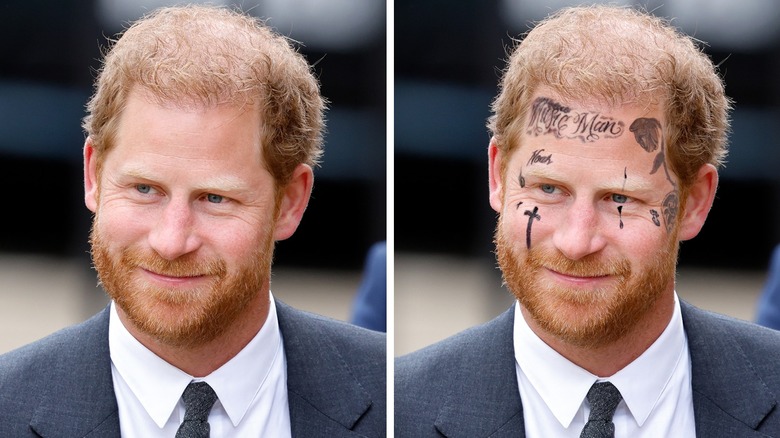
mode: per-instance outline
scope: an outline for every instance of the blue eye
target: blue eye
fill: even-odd
[[[546,193],[554,193],[556,188],[554,185],[548,184],[542,184],[540,187],[542,191],[543,191]]]
[[[624,203],[628,202],[628,197],[624,195],[618,194],[613,194],[611,195],[612,201],[613,201],[617,203]]]
[[[136,186],[136,190],[141,193],[144,194],[148,194],[152,190],[150,185],[145,184],[137,184]]]
[[[222,196],[214,194],[208,194],[207,196],[207,200],[212,203],[219,203],[223,202],[224,198]]]

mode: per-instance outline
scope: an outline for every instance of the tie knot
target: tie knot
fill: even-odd
[[[185,421],[194,420],[207,421],[209,413],[213,405],[217,401],[217,396],[213,389],[205,382],[191,382],[184,391],[182,397],[186,408],[185,415]]]
[[[606,420],[611,421],[617,406],[622,399],[622,397],[618,389],[611,382],[597,382],[589,390],[586,397],[591,407],[591,412],[589,417],[589,421],[596,420]]]
[[[213,389],[205,382],[191,382],[183,392],[182,397],[186,409],[184,419],[177,432],[176,438],[208,438],[210,434],[210,426],[208,422],[209,413],[213,405],[217,399],[217,396]]]

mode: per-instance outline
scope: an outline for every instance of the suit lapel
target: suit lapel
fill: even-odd
[[[691,357],[693,400],[697,436],[704,437],[746,436],[767,436],[755,430],[776,406],[776,399],[756,372],[752,363],[735,339],[731,331],[723,326],[710,323],[712,316],[684,302],[681,302],[682,315]]]
[[[480,327],[471,338],[469,348],[472,352],[453,368],[457,375],[450,379],[454,383],[434,424],[437,430],[448,438],[511,437],[524,437],[523,411],[516,378],[513,336],[514,306],[494,320]]]
[[[284,343],[287,366],[287,380],[292,436],[303,436],[355,437],[360,435],[350,431],[372,404],[372,400],[353,375],[342,356],[339,348],[312,323],[311,316],[288,306],[276,300],[277,312]]]
[[[693,397],[697,437],[768,437],[756,430],[777,407],[776,398],[755,371],[752,363],[727,329],[710,323],[712,316],[681,301],[683,319],[691,356]],[[459,364],[458,377],[451,380],[457,383],[451,391],[435,423],[437,430],[448,438],[499,437],[524,437],[524,429],[522,405],[517,388],[512,337],[513,308],[484,326],[485,330],[479,334],[473,346],[474,353]]]
[[[43,438],[64,437],[120,437],[117,403],[113,389],[108,341],[108,326],[109,314],[107,309],[79,326],[73,328],[67,335],[66,341],[58,346],[57,362],[44,364],[52,369],[50,382],[30,422],[31,428]]]

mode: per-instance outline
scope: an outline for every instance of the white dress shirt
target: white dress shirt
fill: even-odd
[[[523,317],[518,303],[515,304],[514,343],[518,384],[523,406],[526,438],[578,438],[588,418],[590,408],[585,398],[590,387],[598,380],[610,381],[617,387],[623,397],[613,417],[616,438],[695,437],[695,428],[692,397],[690,357],[678,299],[675,294],[673,315],[664,332],[642,355],[612,376],[601,379],[566,359],[541,340],[530,328]]]
[[[290,424],[286,378],[286,361],[273,296],[266,322],[254,338],[231,360],[204,378],[195,379],[157,356],[134,338],[119,320],[114,303],[110,304],[109,341],[114,389],[118,404],[121,433],[124,438],[173,438],[184,417],[185,409],[181,396],[186,386],[193,380],[207,382],[219,396],[209,416],[211,436],[222,438],[256,436],[290,438]]]

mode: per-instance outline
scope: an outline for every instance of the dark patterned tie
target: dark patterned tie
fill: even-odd
[[[590,389],[586,397],[591,407],[591,411],[588,420],[581,433],[580,438],[614,438],[614,425],[612,418],[617,406],[623,397],[615,386],[609,382],[596,382]]]
[[[208,416],[211,409],[217,398],[217,396],[213,389],[205,382],[191,382],[184,391],[182,396],[186,409],[184,419],[176,434],[175,438],[208,438],[210,433],[210,427],[208,421]]]

